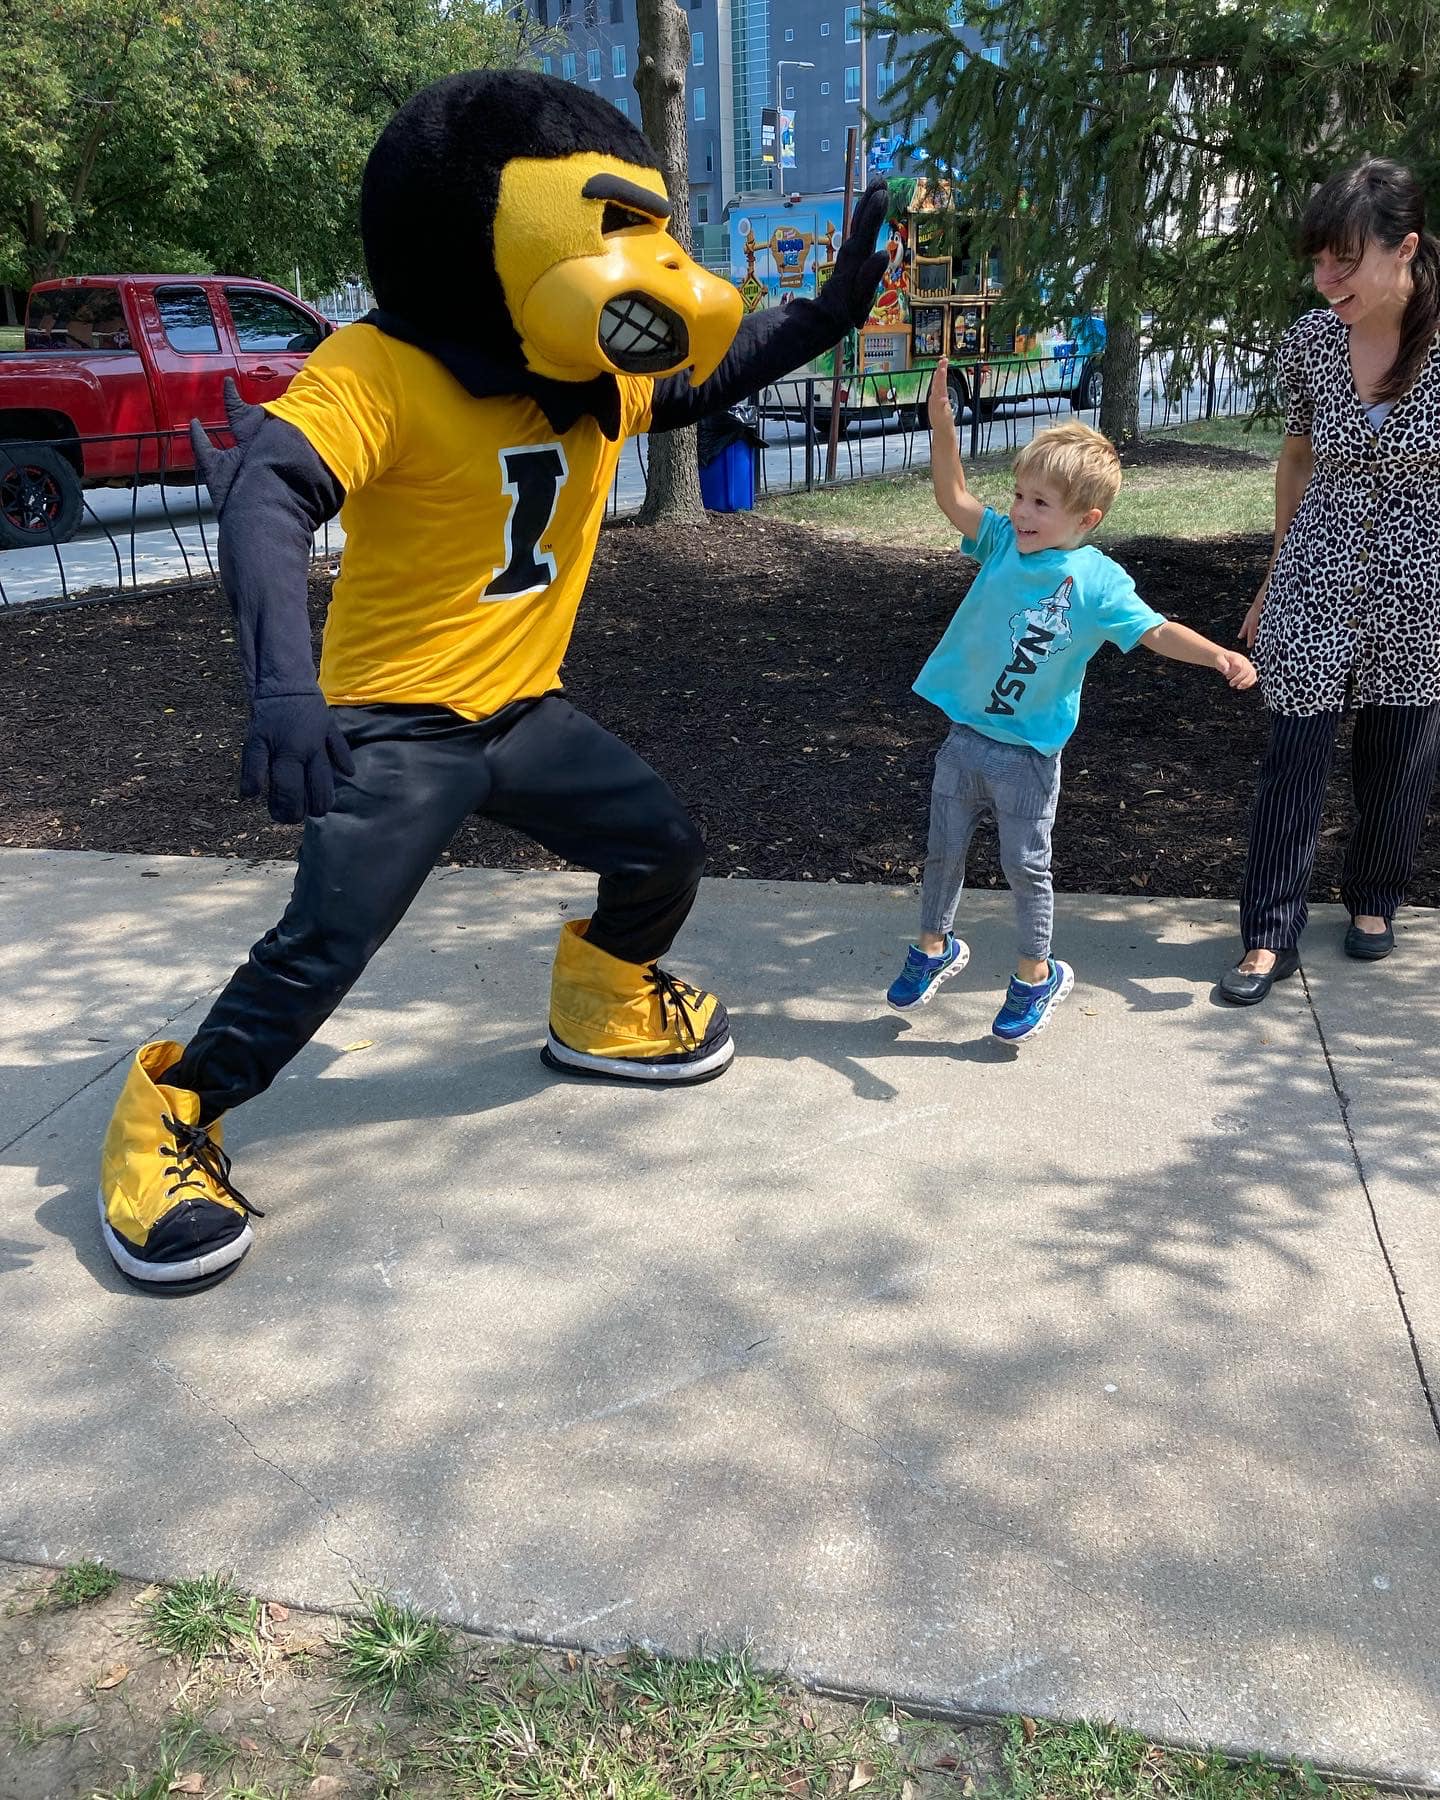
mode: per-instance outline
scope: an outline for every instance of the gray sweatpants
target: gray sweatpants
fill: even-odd
[[[929,841],[922,888],[922,931],[943,935],[951,930],[964,883],[966,859],[976,825],[989,812],[997,822],[1001,865],[1015,898],[1019,932],[1018,955],[1040,961],[1049,957],[1053,919],[1053,891],[1051,879],[1051,831],[1059,795],[1060,757],[990,738],[968,727],[954,724],[937,754],[932,790]]]

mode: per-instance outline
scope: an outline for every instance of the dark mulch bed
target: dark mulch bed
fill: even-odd
[[[657,533],[622,527],[604,533],[566,672],[570,696],[636,747],[671,781],[706,832],[713,875],[904,882],[917,874],[924,847],[931,759],[943,730],[939,715],[908,690],[968,580],[968,564],[954,557],[849,542],[748,515]],[[249,857],[291,855],[296,836],[234,793],[242,715],[225,608],[219,595],[186,593],[51,612],[0,612],[0,844]],[[1066,754],[1065,791],[1055,836],[1057,885],[1072,890],[1234,897],[1242,870],[1246,812],[1265,729],[1258,695],[1233,696],[1219,677],[1138,651],[1127,658],[1107,650],[1090,666],[1081,725]],[[1230,643],[1267,560],[1265,543],[1251,539],[1208,543],[1134,542],[1121,553],[1144,595],[1162,611]],[[554,866],[525,839],[475,821],[452,844],[454,862],[509,867]],[[1317,871],[1316,897],[1336,898],[1348,789],[1336,778]],[[1440,903],[1440,830],[1430,830],[1412,896],[1417,903]],[[981,885],[1001,882],[991,836],[981,833],[973,869]],[[311,595],[318,628],[329,584]]]

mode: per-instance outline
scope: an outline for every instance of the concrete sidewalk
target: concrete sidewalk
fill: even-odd
[[[878,1003],[916,915],[909,890],[735,882],[708,883],[674,964],[730,1004],[741,1055],[725,1080],[681,1094],[565,1082],[538,1062],[556,925],[589,904],[585,879],[458,870],[438,874],[342,1012],[270,1093],[229,1122],[238,1183],[268,1213],[243,1271],[210,1294],[166,1302],[135,1294],[110,1272],[94,1219],[96,1149],[129,1052],[146,1035],[183,1036],[289,891],[283,866],[0,851],[0,1249],[0,1555],[60,1563],[91,1553],[145,1578],[223,1568],[273,1598],[332,1606],[372,1583],[473,1627],[604,1647],[637,1640],[672,1650],[750,1640],[758,1661],[832,1684],[958,1708],[1117,1718],[1161,1738],[1305,1757],[1407,1783],[1440,1785],[1440,1440],[1418,1365],[1440,1372],[1438,917],[1406,914],[1397,956],[1374,968],[1343,960],[1335,908],[1313,921],[1304,973],[1251,1012],[1221,1009],[1210,988],[1236,941],[1228,904],[1064,898],[1058,940],[1078,985],[1051,1032],[1018,1056],[987,1037],[1011,950],[1007,896],[977,895],[965,914],[973,965],[918,1021],[895,1020]]]

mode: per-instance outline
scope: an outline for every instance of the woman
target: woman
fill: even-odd
[[[1352,754],[1356,822],[1347,854],[1341,894],[1352,916],[1344,947],[1350,956],[1377,961],[1394,949],[1392,922],[1412,870],[1440,751],[1440,244],[1425,228],[1422,195],[1411,172],[1391,161],[1370,159],[1329,179],[1313,196],[1303,217],[1301,245],[1326,308],[1307,313],[1285,334],[1277,367],[1287,403],[1285,439],[1277,473],[1275,553],[1239,634],[1253,649],[1273,727],[1254,808],[1241,905],[1244,957],[1221,980],[1220,993],[1235,1004],[1256,1004],[1296,969],[1326,785],[1340,715],[1356,709]]]

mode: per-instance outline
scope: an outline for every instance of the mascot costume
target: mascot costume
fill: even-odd
[[[378,139],[363,176],[361,230],[377,311],[323,340],[282,398],[260,409],[226,396],[235,446],[215,450],[195,427],[197,457],[220,517],[220,564],[251,704],[240,791],[265,795],[275,820],[305,823],[293,895],[281,921],[252,950],[188,1045],[155,1041],[137,1052],[103,1144],[99,1201],[104,1243],[124,1276],[169,1292],[207,1285],[232,1271],[250,1246],[257,1209],[238,1190],[222,1147],[221,1114],[264,1091],[331,1014],[402,917],[455,829],[471,813],[501,821],[600,877],[594,915],[563,926],[553,968],[545,1062],[568,1073],[678,1085],[719,1076],[734,1054],[725,1007],[659,966],[693,904],[703,866],[703,841],[668,787],[636,754],[561,697],[559,676],[625,436],[684,427],[753,393],[832,346],[866,318],[885,259],[873,249],[887,203],[883,181],[868,188],[821,298],[742,318],[736,288],[698,267],[665,228],[671,210],[654,152],[617,109],[581,88],[537,73],[465,73],[443,79],[407,102]],[[313,532],[342,509],[347,542],[315,671],[306,606]]]

